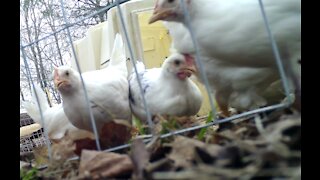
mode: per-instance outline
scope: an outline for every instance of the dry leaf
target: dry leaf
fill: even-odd
[[[60,163],[50,162],[49,166],[43,170],[39,171],[38,173],[39,179],[49,180],[54,179],[65,179],[76,180],[78,173],[79,160],[68,160]]]
[[[287,133],[291,133],[288,131],[297,131],[296,135],[301,136],[301,117],[288,117],[288,119],[281,120],[268,126],[265,130],[266,135],[267,134],[266,138],[270,141],[275,142],[275,141],[280,142],[278,141],[290,142],[288,141],[292,140],[292,134],[288,134],[287,136]]]
[[[133,179],[140,179],[138,180],[144,179],[144,173],[143,173],[146,166],[149,162],[150,157],[150,153],[147,150],[145,146],[145,145],[141,139],[137,139],[133,141],[132,146],[132,151],[131,156],[130,156],[134,165],[134,170]]]
[[[49,161],[48,150],[47,146],[38,146],[33,149],[33,153],[35,158],[36,165],[40,166],[48,164]]]
[[[94,135],[91,132],[83,130],[79,130],[79,131],[66,132],[64,136],[61,139],[53,141],[52,151],[53,153],[53,159],[57,161],[63,161],[76,155],[80,156],[82,149],[92,149],[96,150],[96,144],[94,138],[93,140]]]
[[[107,152],[103,152],[88,150],[83,150],[81,156],[79,170],[79,176],[83,178],[89,177],[92,179],[96,179],[117,177],[132,173],[133,168],[133,165],[131,160],[129,156],[127,155],[123,155],[115,153]]]
[[[101,145],[102,148],[105,149],[121,145],[128,143],[128,142],[131,138],[131,126],[127,121],[123,120],[114,120],[114,121],[106,123],[104,125],[99,136]]]
[[[176,167],[188,167],[192,166],[192,162],[198,156],[196,153],[196,147],[201,148],[205,151],[211,156],[217,156],[218,152],[222,149],[219,145],[210,144],[206,144],[200,141],[188,138],[181,136],[177,136],[173,142],[168,145],[172,147],[172,149],[171,153],[168,156],[169,159],[173,160]]]
[[[74,141],[75,147],[74,153],[79,156],[81,156],[81,154],[82,150],[86,149],[87,150],[97,150],[96,142],[95,139],[85,138],[83,139],[78,139]]]
[[[54,161],[62,162],[74,156],[75,156],[74,149],[75,151],[75,146],[72,140],[67,138],[65,138],[63,139],[57,143],[53,143],[52,146],[52,157]]]

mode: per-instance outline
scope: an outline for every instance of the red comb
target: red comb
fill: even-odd
[[[57,67],[54,67],[54,79],[59,79],[59,76]]]
[[[186,60],[187,65],[193,65],[194,64],[194,60],[193,56],[192,56],[189,54],[184,54],[184,56]]]

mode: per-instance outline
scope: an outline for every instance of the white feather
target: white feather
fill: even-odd
[[[188,116],[195,115],[200,109],[202,102],[202,97],[201,93],[199,89],[193,81],[188,78],[184,80],[178,79],[173,73],[169,72],[167,68],[168,64],[168,59],[182,58],[183,56],[179,54],[173,54],[164,62],[161,68],[145,69],[144,65],[141,61],[137,63],[138,68],[138,72],[142,85],[142,87],[151,115],[161,114],[181,116]],[[130,90],[130,98],[131,102],[130,104],[134,115],[138,117],[142,121],[146,122],[147,118],[138,84],[137,77],[134,72],[129,76]]]
[[[189,11],[191,20],[190,24],[194,31],[196,40],[199,46],[200,54],[200,59],[204,65],[205,71],[218,101],[225,105],[231,105],[240,110],[248,110],[269,103],[265,96],[265,89],[271,84],[280,79],[278,69],[276,65],[270,42],[262,17],[258,1],[252,0],[244,0],[240,1],[236,0],[223,1],[217,0],[191,0],[187,6]],[[301,12],[299,0],[287,0],[281,1],[269,0],[264,2],[264,5],[273,35],[279,48],[281,57],[284,62],[285,68],[289,68],[292,65],[296,67],[301,54]],[[165,26],[168,28],[173,40],[172,49],[178,52],[195,55],[195,50],[189,33],[182,18],[183,13],[179,1],[169,4],[167,1],[159,0],[157,5],[164,8],[168,7],[174,9],[178,16],[166,20],[175,22],[164,22]],[[268,93],[280,98],[278,103],[284,94],[274,93]]]
[[[131,112],[128,97],[129,92],[128,91],[127,71],[125,53],[123,43],[120,35],[117,35],[115,41],[111,57],[111,61],[110,65],[103,69],[83,73],[82,76],[86,87],[91,109],[93,113],[96,125],[99,133],[104,124],[114,119],[121,119],[131,121]],[[87,130],[93,132],[89,111],[86,105],[84,90],[83,90],[80,79],[80,74],[74,70],[68,67],[58,67],[59,77],[67,79],[71,86],[70,91],[62,91],[59,89],[63,99],[63,107],[66,114],[72,124],[78,128]],[[63,74],[68,70],[71,74],[67,77]]]
[[[39,100],[39,104],[42,112],[44,120],[44,124],[47,129],[48,133],[50,139],[59,139],[63,137],[67,131],[70,133],[77,131],[79,131],[79,129],[72,125],[68,120],[63,110],[62,104],[60,104],[56,106],[50,108],[45,94],[39,85],[35,84],[35,92],[33,89],[32,94],[32,99],[34,99],[30,102],[23,102],[23,105],[27,112],[34,121],[42,125],[43,128],[43,126],[42,122],[39,108],[36,100],[35,93],[36,92],[38,96]]]

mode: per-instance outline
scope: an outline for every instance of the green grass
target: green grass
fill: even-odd
[[[20,179],[23,180],[33,180],[38,179],[37,176],[38,171],[37,168],[33,168],[29,170],[20,169]]]
[[[134,117],[133,118],[133,124],[136,128],[137,127],[138,130],[140,135],[145,135],[146,134],[146,130],[142,122],[138,118]]]
[[[203,140],[206,133],[207,132],[207,128],[202,128],[198,134],[197,135],[198,140],[202,141]],[[210,111],[206,121],[206,125],[207,124],[212,121],[213,117],[213,115],[212,111]]]
[[[177,122],[176,119],[175,119],[171,117],[166,121],[168,122],[163,122],[161,123],[162,127],[161,134],[165,134],[171,132],[172,130],[179,129],[181,128]]]

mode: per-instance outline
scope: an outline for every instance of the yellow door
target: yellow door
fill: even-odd
[[[149,26],[148,21],[151,15],[151,12],[142,12],[138,14],[139,24],[142,42],[143,48],[144,62],[147,68],[160,67],[166,57],[168,57],[170,54],[169,50],[171,45],[171,38],[169,34],[167,29],[163,26],[162,22],[157,22],[150,25]],[[203,85],[196,81],[195,82],[201,91],[204,98],[202,106],[198,114],[199,116],[207,115],[211,108],[210,107],[208,96],[206,91]]]

